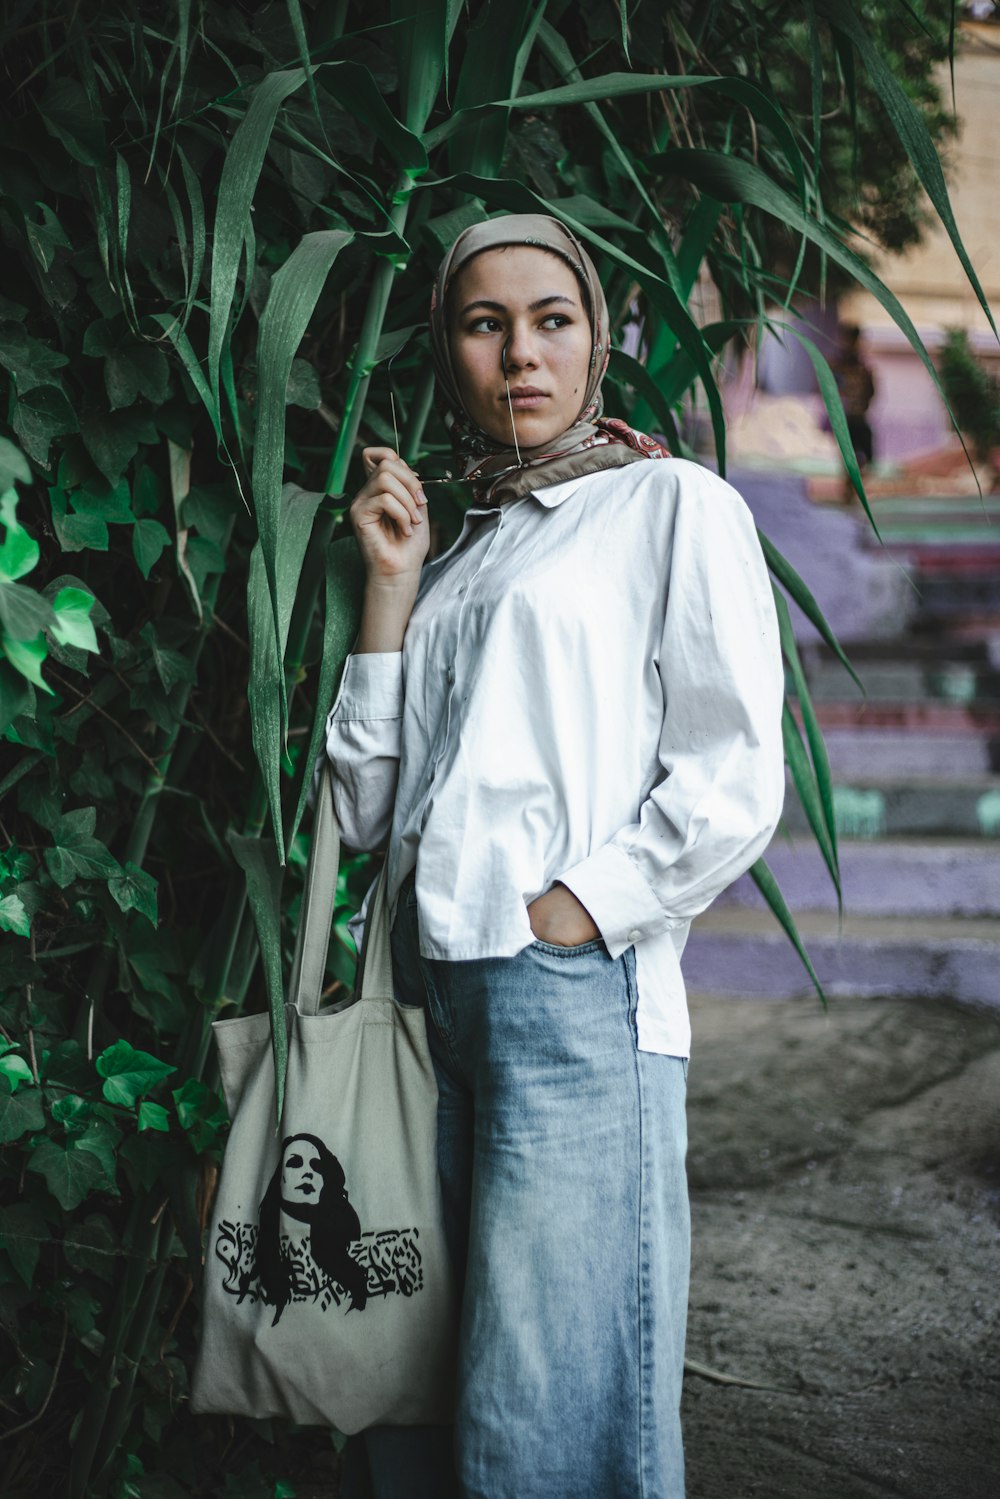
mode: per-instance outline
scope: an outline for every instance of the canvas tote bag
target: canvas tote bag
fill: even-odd
[[[394,1003],[384,868],[371,900],[354,1003],[319,1008],[334,906],[340,842],[326,765],[319,788],[298,943],[286,1009],[289,1049],[283,1113],[276,1132],[276,1094],[268,1015],[258,1014],[214,1023],[224,1093],[232,1121],[206,1248],[202,1334],[191,1399],[193,1411],[288,1417],[297,1423],[330,1425],[349,1435],[374,1424],[446,1423],[452,1419],[455,1316],[436,1174],[436,1089],[422,1010]]]

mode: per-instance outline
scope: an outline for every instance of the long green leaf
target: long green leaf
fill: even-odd
[[[899,300],[862,259],[845,245],[831,230],[808,215],[794,198],[751,162],[703,150],[677,149],[663,153],[656,159],[663,168],[691,182],[720,201],[749,203],[801,233],[824,250],[881,304],[904,334],[947,404],[935,367],[914,325]]]
[[[253,459],[253,494],[264,566],[273,606],[275,640],[279,639],[279,599],[276,573],[279,532],[282,517],[281,484],[284,459],[285,397],[292,364],[330,270],[341,250],[354,239],[348,231],[330,230],[306,234],[273,279],[260,325],[257,358],[259,374],[258,423]],[[283,677],[279,673],[279,719],[283,736],[286,720],[286,701]]]
[[[828,1005],[825,993],[802,941],[793,918],[776,880],[765,860],[761,857],[750,867],[749,874],[794,947],[808,974],[825,1009]]]
[[[321,495],[288,484],[282,493],[272,593],[264,563],[263,541],[259,541],[251,554],[247,600],[251,658],[248,694],[250,703],[252,739],[267,795],[280,863],[284,863],[285,853],[282,831],[280,777],[284,754],[286,701],[284,659],[290,620],[302,567]]]
[[[449,138],[449,167],[452,172],[467,171],[480,176],[496,176],[501,168],[507,136],[508,108],[483,112],[476,106],[493,92],[514,93],[514,76],[520,58],[525,26],[535,0],[505,0],[504,4],[483,4],[468,32],[466,48],[455,92],[454,119],[463,123]]]
[[[793,324],[770,320],[772,326],[781,328],[795,337],[805,350],[813,366],[819,388],[830,422],[830,426],[851,482],[876,536],[881,541],[881,537],[876,520],[869,504],[848,423],[833,371],[814,341]]]
[[[766,562],[774,576],[814,626],[862,692],[864,687],[814,597],[799,574],[764,533],[757,527],[757,533]]]
[[[672,444],[675,452],[680,452],[681,442],[672,408],[646,366],[620,349],[612,349],[609,361],[609,373],[612,377],[632,386],[637,393],[644,399],[661,423],[663,431]]]
[[[783,652],[791,669],[808,742],[816,784],[819,794],[833,861],[830,871],[841,901],[841,888],[832,774],[825,742],[818,721],[801,660],[786,599],[779,589],[772,584]]]
[[[257,837],[245,837],[230,831],[228,841],[234,857],[245,876],[248,897],[259,943],[271,1022],[271,1034],[276,1086],[276,1130],[281,1120],[287,1069],[288,1040],[281,956],[280,925],[280,902],[283,873],[271,840]]]
[[[219,401],[220,370],[223,347],[227,339],[239,266],[244,246],[251,205],[278,110],[285,99],[299,87],[304,79],[303,69],[297,68],[266,75],[256,87],[246,113],[227,150],[220,180],[214,230],[211,276],[209,344],[209,387],[216,405]]]
[[[834,29],[850,41],[860,56],[901,143],[951,241],[962,266],[995,335],[997,330],[992,312],[958,230],[939,157],[920,111],[909,97],[862,24],[854,8],[845,0],[818,0],[819,8]]]
[[[801,804],[836,888],[839,902],[840,886],[836,855],[830,840],[817,783],[796,722],[787,701],[783,707],[782,730],[785,759]]]
[[[769,128],[782,147],[790,169],[804,197],[805,183],[801,154],[791,129],[780,110],[760,89],[746,80],[708,75],[672,75],[615,73],[577,81],[531,94],[482,101],[458,111],[424,138],[428,150],[448,139],[465,125],[463,115],[484,110],[529,109],[533,112],[666,91],[703,90],[729,99],[745,108],[762,124]]]
[[[311,786],[313,769],[324,746],[326,719],[335,697],[340,674],[359,627],[364,589],[364,570],[357,544],[351,535],[336,541],[327,549],[325,587],[325,620],[322,657],[316,689],[316,709],[303,762],[303,777],[292,823],[287,832],[287,845],[291,845],[304,812]]]

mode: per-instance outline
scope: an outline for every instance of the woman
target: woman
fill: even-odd
[[[679,1416],[689,1260],[684,1104],[690,1032],[679,962],[691,919],[762,852],[782,806],[781,669],[770,589],[750,514],[724,482],[599,413],[610,337],[605,299],[589,256],[561,223],[541,216],[507,216],[467,229],[442,263],[432,304],[431,333],[441,403],[474,497],[455,546],[426,566],[429,525],[420,478],[389,448],[366,449],[367,480],[350,511],[367,572],[362,622],[327,728],[338,815],[346,842],[366,850],[386,842],[395,978],[399,1002],[425,1005],[439,1086],[439,1160],[451,1250],[463,1294],[454,1481],[444,1433],[369,1432],[370,1489],[381,1499],[459,1494],[469,1499],[676,1499],[684,1493]]]

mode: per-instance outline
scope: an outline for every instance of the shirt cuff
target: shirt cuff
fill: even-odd
[[[347,655],[339,691],[327,722],[378,719],[396,719],[402,716],[404,695],[403,690],[402,652],[374,652]]]
[[[588,911],[599,930],[611,957],[617,959],[629,945],[661,933],[680,923],[669,920],[652,890],[624,851],[613,844],[608,844],[558,877],[557,881],[567,886]]]

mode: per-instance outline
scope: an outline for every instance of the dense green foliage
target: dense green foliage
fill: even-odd
[[[976,357],[964,330],[954,329],[947,333],[938,357],[941,384],[954,413],[955,420],[977,458],[984,461],[1000,443],[1000,383]]]
[[[23,2],[6,7],[1,231],[7,272],[0,295],[0,360],[7,378],[0,441],[0,734],[0,927],[5,933],[0,981],[1,1401],[9,1422],[0,1462],[4,1494],[200,1495],[278,1493],[287,1453],[266,1461],[273,1428],[190,1420],[185,1406],[202,1235],[226,1122],[213,1077],[210,1021],[247,1005],[280,1009],[308,840],[299,826],[326,712],[354,629],[360,577],[343,510],[356,478],[357,439],[399,433],[403,455],[440,474],[446,464],[423,331],[432,266],[456,231],[486,210],[553,204],[595,251],[617,322],[639,321],[644,364],[615,351],[612,405],[682,442],[677,427],[699,390],[724,462],[724,434],[713,360],[777,290],[768,246],[776,225],[870,287],[917,343],[902,310],[831,223],[850,198],[843,165],[826,167],[816,125],[830,97],[872,99],[947,224],[947,194],[923,123],[845,0],[789,7],[637,4],[627,12],[614,4],[481,0],[469,18],[455,0],[307,0],[258,7],[180,0],[174,9],[83,0],[61,12]],[[823,625],[805,586],[765,540],[806,735],[785,715],[788,762],[834,879],[838,868],[829,771],[794,649],[786,593]],[[342,926],[368,881],[368,860],[357,857],[345,868],[329,984],[351,983],[354,962]],[[700,275],[717,284],[723,319],[699,330],[686,305]],[[923,57],[920,9],[887,0],[881,11]],[[818,111],[786,108],[777,80],[803,67]],[[462,494],[439,489],[432,508],[444,541],[460,520]],[[813,351],[846,462],[854,461],[831,375]],[[756,875],[786,924],[781,898],[762,864]]]

